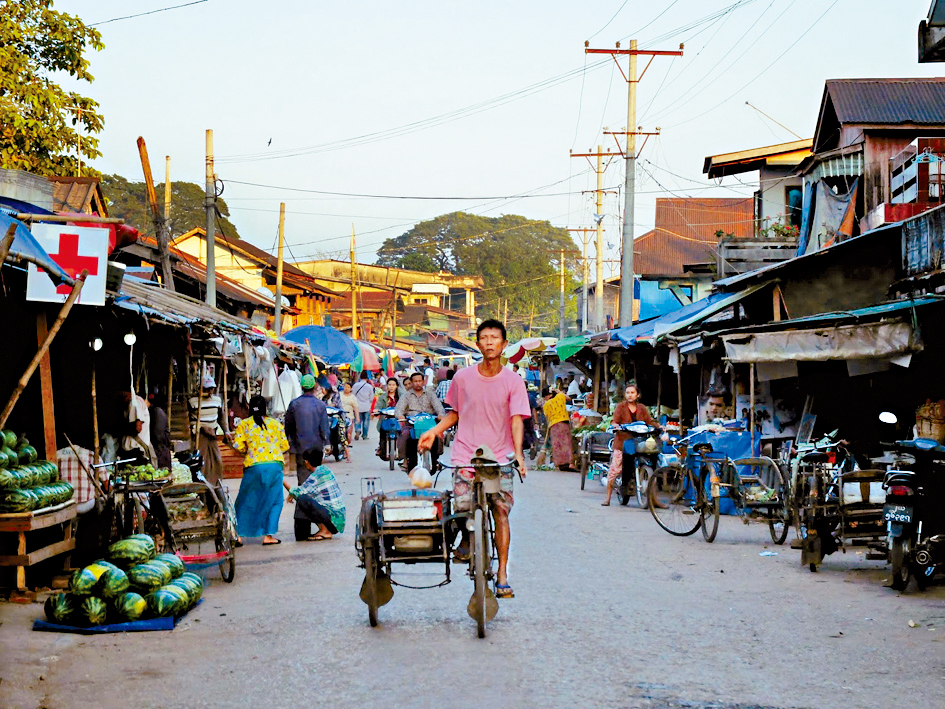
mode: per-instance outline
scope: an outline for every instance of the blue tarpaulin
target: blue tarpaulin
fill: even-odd
[[[306,325],[294,328],[283,335],[283,339],[300,344],[308,344],[313,355],[330,365],[338,365],[351,364],[359,355],[359,349],[353,340],[347,335],[331,327],[325,326]]]
[[[179,621],[194,607],[202,603],[204,599],[199,599],[194,606],[178,616],[174,617],[155,618],[94,626],[76,626],[52,623],[41,619],[34,620],[32,630],[37,631],[70,633],[79,634],[102,634],[126,632],[165,631],[173,630]]]
[[[8,258],[31,262],[48,273],[54,282],[74,285],[75,281],[57,264],[53,261],[24,224],[0,208],[0,237],[6,233],[12,223],[16,223],[15,237]]]

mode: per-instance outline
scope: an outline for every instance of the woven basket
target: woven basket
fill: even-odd
[[[932,439],[941,443],[945,442],[945,401],[934,402],[928,401],[916,410],[916,428],[918,437]]]

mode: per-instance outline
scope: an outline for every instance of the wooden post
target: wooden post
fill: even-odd
[[[677,379],[678,407],[678,411],[680,430],[680,436],[684,435],[683,423],[683,414],[682,410],[683,396],[681,377],[682,363],[682,356],[678,346],[676,347],[677,365],[676,377]]]
[[[772,291],[773,320],[773,322],[781,322],[780,292],[779,287],[776,283]]]
[[[609,384],[609,365],[608,367],[609,351],[608,353],[604,353],[602,362],[603,370],[603,382],[604,386],[603,393],[603,403],[606,405],[604,411],[605,415],[610,413]],[[601,410],[600,406],[602,402],[598,400],[596,409],[599,413]]]
[[[660,362],[657,365],[658,384],[657,389],[657,401],[656,405],[657,415],[657,420],[658,422],[661,412],[661,406],[662,384],[662,366]]]
[[[228,399],[227,386],[227,360],[221,357],[221,363],[220,365],[222,370],[221,377],[221,393],[222,411],[224,422],[223,430],[227,433],[229,433]]]
[[[55,419],[50,356],[47,349],[44,353],[39,363],[41,390],[41,398],[43,414],[45,459],[55,459],[56,449],[56,424]],[[41,310],[37,315],[37,338],[38,346],[42,346],[48,335],[48,325],[45,310]]]
[[[204,356],[202,352],[200,359],[198,374],[197,376],[198,380],[197,384],[198,388],[198,402],[196,410],[196,415],[195,432],[193,438],[193,445],[192,452],[198,450],[199,439],[201,427],[201,417],[200,419],[203,397],[203,385],[204,363]]]
[[[99,461],[100,438],[99,433],[97,403],[97,394],[95,356],[93,352],[92,364],[91,385],[93,424],[94,444],[95,448],[93,452],[94,458],[93,463],[97,465]]]
[[[10,397],[0,416],[0,428],[4,427],[13,409],[35,370],[47,353],[52,342],[79,296],[88,274],[88,270],[84,270],[76,280],[76,284],[63,305],[52,327],[48,332]],[[55,453],[55,443],[53,443],[53,453]],[[45,324],[45,315],[43,320]]]
[[[168,381],[166,403],[166,412],[169,432],[171,429],[172,406],[173,398],[173,358],[172,355],[169,359],[169,366]]]
[[[10,225],[4,237],[0,243],[0,267],[4,262],[12,246],[13,241],[15,240],[16,224],[14,221]]]
[[[750,382],[750,415],[751,437],[751,455],[755,456],[755,363],[753,362],[749,364]]]

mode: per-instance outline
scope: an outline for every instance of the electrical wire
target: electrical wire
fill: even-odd
[[[90,24],[89,27],[95,27],[118,21],[130,19],[186,7],[206,2],[209,0],[194,0],[194,1],[179,5],[157,9],[133,15],[115,18]]]

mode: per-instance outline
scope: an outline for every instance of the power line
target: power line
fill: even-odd
[[[88,26],[95,27],[118,21],[130,19],[186,7],[206,2],[209,0],[194,0],[194,1],[179,5],[168,7],[158,9],[137,14],[128,16],[120,17],[94,23]]]
[[[625,0],[614,14],[605,24],[605,25],[587,39],[589,41],[605,30],[621,12],[630,0]],[[674,2],[655,18],[654,21],[664,14],[677,0],[674,0]]]

